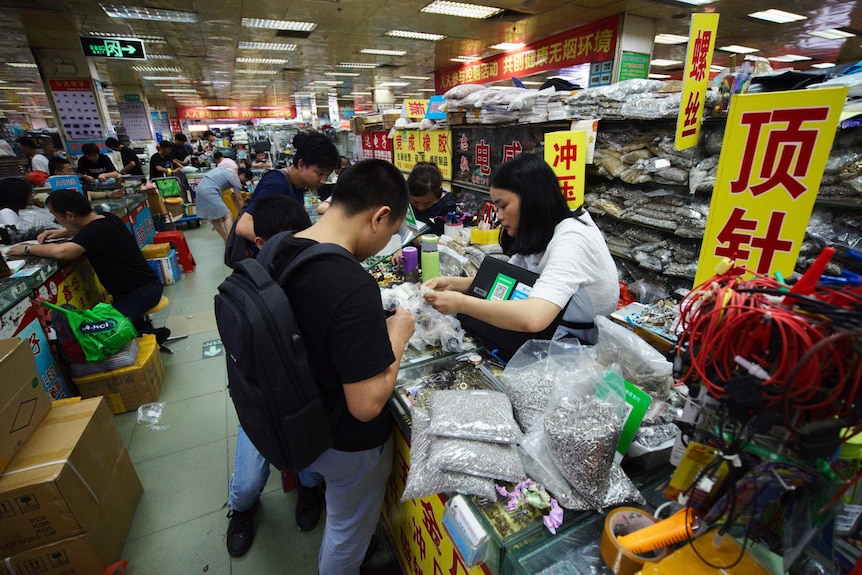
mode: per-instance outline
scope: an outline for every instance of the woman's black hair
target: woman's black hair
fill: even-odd
[[[33,191],[33,186],[28,180],[18,177],[10,177],[0,180],[0,209],[8,208],[17,213],[28,206],[30,197]]]
[[[549,165],[540,157],[531,153],[524,153],[501,165],[490,181],[491,187],[507,190],[518,195],[520,200],[520,212],[517,237],[510,237],[505,230],[501,230],[499,243],[506,254],[534,254],[544,251],[550,242],[557,224],[572,214],[561,192],[557,177]]]
[[[436,164],[428,162],[417,162],[409,174],[407,181],[410,196],[415,197],[422,197],[431,193],[438,199],[442,196],[443,191],[442,189],[443,179],[442,174],[439,168]]]

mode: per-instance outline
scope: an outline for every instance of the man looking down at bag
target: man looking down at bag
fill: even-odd
[[[145,325],[141,317],[159,302],[163,288],[155,272],[146,262],[132,234],[121,220],[111,213],[99,214],[94,212],[86,197],[73,190],[58,190],[51,193],[46,200],[46,206],[63,228],[47,230],[38,236],[38,244],[19,244],[11,248],[6,254],[11,257],[37,256],[67,261],[83,256],[87,257],[103,286],[113,296],[113,306],[132,321],[140,332]],[[168,338],[170,332],[165,328],[159,328],[153,331],[159,344]],[[70,241],[58,243],[45,242],[70,237]]]

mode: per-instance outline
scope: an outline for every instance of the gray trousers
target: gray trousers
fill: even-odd
[[[393,441],[391,437],[386,443],[373,449],[357,452],[346,452],[329,449],[313,462],[312,466],[323,476],[326,483],[326,522],[318,559],[320,575],[357,575],[381,513],[388,478],[391,470],[393,454]]]

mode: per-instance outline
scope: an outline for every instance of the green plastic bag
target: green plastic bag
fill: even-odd
[[[66,315],[71,328],[83,351],[87,362],[96,362],[104,360],[118,352],[133,339],[137,336],[137,331],[131,321],[110,304],[100,303],[90,310],[67,309],[47,302],[42,302],[43,306],[62,312]]]

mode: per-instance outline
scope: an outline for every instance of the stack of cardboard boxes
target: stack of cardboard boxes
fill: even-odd
[[[0,382],[3,388],[2,398],[13,397],[0,411],[0,431],[13,430],[0,444],[5,467],[0,474],[0,559],[10,573],[50,575],[91,575],[104,572],[105,568],[119,558],[142,488],[105,401],[100,397],[50,407],[50,400],[41,385],[33,386],[36,370],[28,345],[17,340],[1,340],[0,345]],[[16,393],[7,397],[6,386]],[[18,382],[15,391],[9,382]]]

